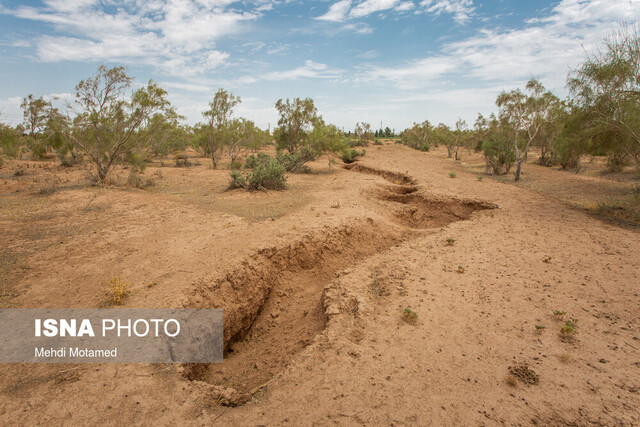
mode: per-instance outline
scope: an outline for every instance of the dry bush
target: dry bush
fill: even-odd
[[[106,282],[107,287],[106,296],[106,305],[124,305],[125,299],[130,295],[129,284],[123,281],[122,281],[120,277],[116,276]]]

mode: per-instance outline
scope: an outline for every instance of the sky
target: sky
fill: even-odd
[[[533,76],[560,97],[568,95],[565,85],[568,72],[622,23],[635,24],[640,17],[640,0],[485,1],[471,0],[244,0],[72,0],[14,1],[0,0],[0,121],[11,124],[22,122],[21,99],[29,94],[46,97],[61,106],[73,100],[76,83],[94,75],[99,64],[124,65],[138,86],[152,79],[169,92],[169,99],[190,124],[198,123],[218,87],[223,88],[242,98],[235,115],[251,119],[264,128],[277,124],[276,101],[281,98],[311,97],[324,119],[347,130],[364,121],[376,128],[387,126],[398,131],[424,120],[451,125],[460,117],[472,125],[478,113],[488,114],[496,110],[494,102],[500,91],[521,87]]]

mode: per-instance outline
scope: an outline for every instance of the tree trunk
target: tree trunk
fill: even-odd
[[[515,181],[519,181],[520,180],[522,160],[518,161],[516,161],[516,167],[514,175],[515,179]]]
[[[211,157],[212,163],[212,167],[215,169],[217,169],[217,163],[215,155],[215,154],[212,150]]]

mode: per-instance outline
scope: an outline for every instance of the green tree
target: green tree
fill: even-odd
[[[514,175],[515,181],[520,181],[522,164],[526,160],[529,148],[532,142],[538,135],[543,124],[550,120],[552,110],[558,99],[550,92],[545,90],[544,86],[536,79],[530,79],[526,86],[527,94],[523,93],[520,89],[500,93],[496,100],[496,104],[499,108],[501,117],[508,121],[513,130],[512,140],[514,149],[516,169]],[[522,134],[526,137],[521,138]]]
[[[163,167],[166,158],[171,154],[175,152],[186,148],[188,140],[187,131],[184,127],[180,125],[180,120],[185,118],[178,115],[173,108],[166,111],[155,113],[147,122],[146,125],[141,131],[141,136],[145,141],[144,148],[148,150],[151,156],[157,158]]]
[[[207,137],[207,152],[212,161],[212,165],[215,169],[219,160],[218,156],[225,146],[225,139],[228,139],[229,132],[227,126],[231,119],[234,107],[241,102],[240,98],[221,88],[219,88],[215,94],[213,100],[209,103],[210,109],[202,113],[209,120],[209,133]]]
[[[354,133],[358,143],[353,145],[363,146],[367,146],[369,142],[374,139],[374,135],[371,131],[371,124],[364,122],[360,123],[358,122],[355,126]]]
[[[459,155],[459,151],[460,147],[465,145],[465,143],[468,138],[467,132],[468,128],[466,121],[459,118],[455,126],[454,136],[455,142],[455,160],[460,160]]]
[[[570,73],[567,84],[574,99],[587,113],[584,118],[595,133],[607,133],[614,138],[608,149],[610,155],[624,156],[632,159],[640,169],[640,34],[637,26],[631,27],[623,25],[605,39],[601,47],[593,53],[588,54],[584,62]]]
[[[429,151],[432,142],[434,137],[432,124],[426,119],[423,123],[416,123],[410,128],[402,132],[401,137],[401,142],[409,147],[423,151]]]
[[[452,157],[455,150],[457,144],[457,140],[455,134],[446,124],[440,123],[434,130],[434,135],[439,144],[445,145],[447,149],[447,157],[450,158]]]
[[[276,104],[276,108],[280,116],[275,134],[278,150],[285,149],[291,154],[297,154],[300,148],[306,145],[306,139],[307,135],[312,129],[314,124],[318,117],[318,113],[313,101],[311,98],[300,99],[299,97],[292,100],[286,99],[286,101],[279,99]]]
[[[152,81],[134,92],[129,100],[125,100],[125,93],[130,87],[133,79],[126,74],[124,67],[108,68],[102,64],[93,77],[80,81],[76,87],[76,104],[74,108],[77,114],[73,122],[72,130],[68,135],[77,145],[83,149],[95,165],[99,179],[104,181],[113,162],[142,142],[137,131],[155,112],[167,109],[169,105],[166,92]]]

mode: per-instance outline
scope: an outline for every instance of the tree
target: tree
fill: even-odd
[[[468,128],[466,121],[459,118],[455,125],[456,127],[454,132],[455,146],[455,160],[459,160],[459,149],[462,144],[463,146],[467,137],[466,133]],[[451,157],[451,155],[448,156]]]
[[[133,79],[126,74],[124,67],[108,68],[102,64],[93,77],[80,81],[76,87],[76,106],[70,106],[77,114],[73,121],[72,131],[68,135],[77,145],[83,149],[96,166],[99,179],[104,181],[113,162],[142,141],[136,132],[155,112],[166,110],[169,106],[166,96],[166,91],[150,80],[147,85],[133,92],[129,101],[124,99],[125,93],[130,87]]]
[[[527,94],[518,89],[507,92],[503,91],[496,99],[496,104],[500,109],[500,115],[509,122],[513,130],[512,140],[514,149],[516,169],[514,174],[515,182],[520,180],[522,163],[526,160],[529,148],[533,140],[538,136],[541,126],[550,120],[551,112],[558,99],[550,92],[546,91],[543,85],[537,79],[530,79],[526,86]],[[522,133],[525,137],[521,138]]]
[[[414,122],[414,126],[402,132],[401,137],[401,142],[409,147],[423,151],[429,151],[431,142],[434,138],[432,125],[427,119],[425,121],[419,124]]]
[[[374,135],[371,131],[371,124],[364,122],[361,123],[357,122],[354,131],[355,136],[358,141],[355,145],[362,146],[367,146],[369,142],[374,139]]]
[[[52,108],[51,103],[42,97],[36,99],[31,93],[27,97],[23,98],[21,105],[23,112],[23,127],[28,137],[29,147],[34,158],[41,159],[45,157],[47,150],[47,123],[50,109]]]
[[[144,145],[149,151],[152,156],[158,158],[162,166],[164,166],[164,160],[173,152],[184,149],[187,144],[187,132],[184,127],[180,125],[179,120],[185,119],[176,113],[174,109],[170,109],[166,111],[154,114],[147,122],[146,126],[141,130],[141,136],[146,141]]]
[[[312,131],[308,134],[309,148],[314,156],[326,155],[330,166],[333,164],[338,153],[348,148],[348,139],[342,131],[337,126],[330,124],[325,124],[322,119],[317,119]]]
[[[286,101],[279,99],[276,104],[276,108],[280,115],[277,128],[275,133],[278,149],[287,149],[290,155],[297,153],[300,147],[307,144],[305,140],[308,133],[312,128],[314,123],[318,117],[317,110],[312,99],[308,98],[302,99],[296,98],[292,100],[286,99]]]
[[[225,129],[231,119],[234,107],[241,102],[240,98],[221,88],[219,88],[215,94],[213,100],[209,103],[210,109],[202,113],[204,116],[209,118],[209,134],[207,138],[208,153],[211,158],[213,167],[216,168],[218,160],[218,153],[223,149],[225,136],[228,136],[228,129]]]
[[[434,130],[434,135],[436,140],[440,143],[446,146],[448,158],[452,158],[457,142],[455,135],[447,125],[440,123]]]
[[[501,175],[509,172],[515,160],[512,138],[514,131],[507,119],[503,117],[499,120],[492,113],[488,121],[482,120],[480,122],[482,126],[486,125],[485,135],[480,144],[485,157],[486,170],[496,175]]]
[[[610,154],[621,154],[634,160],[637,166],[640,167],[640,35],[638,27],[623,26],[606,38],[600,48],[586,57],[584,63],[570,73],[567,84],[577,104],[590,114],[584,115],[589,126],[596,132],[605,132],[614,137],[614,145],[608,148]]]

